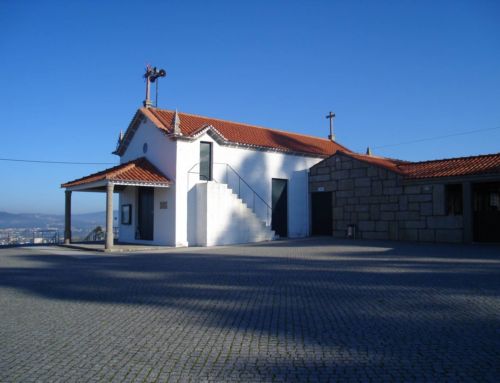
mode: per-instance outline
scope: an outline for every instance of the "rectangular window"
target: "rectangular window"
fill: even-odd
[[[212,143],[208,142],[200,142],[200,180],[208,181],[212,180]]]
[[[446,215],[463,215],[463,199],[462,184],[450,184],[445,186]]]
[[[131,223],[131,204],[123,204],[121,207],[121,223],[124,225],[130,225]]]

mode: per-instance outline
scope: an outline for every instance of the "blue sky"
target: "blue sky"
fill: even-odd
[[[320,136],[328,135],[328,122],[324,116],[331,110],[336,112],[335,130],[338,141],[354,150],[364,152],[369,144],[376,154],[411,160],[421,160],[500,152],[500,107],[500,1],[466,1],[150,1],[0,1],[0,95],[1,125],[0,158],[117,163],[119,159],[112,154],[120,128],[125,129],[144,97],[143,71],[146,62],[164,68],[169,74],[160,84],[159,107]],[[63,213],[64,201],[61,183],[102,169],[108,165],[57,165],[1,162],[0,211]],[[74,212],[104,210],[104,194],[74,193]],[[483,132],[399,146],[385,145],[488,128]]]

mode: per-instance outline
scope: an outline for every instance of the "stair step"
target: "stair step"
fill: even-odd
[[[222,216],[219,222],[231,222],[231,227],[226,228],[220,227],[221,232],[217,232],[217,228],[213,228],[216,238],[217,236],[216,244],[230,244],[254,242],[267,241],[271,240],[275,237],[275,233],[271,229],[263,218],[258,216],[253,210],[253,206],[251,207],[226,184],[221,184],[215,183],[216,187],[210,188],[211,192],[212,191],[218,194],[210,196],[218,201],[215,203],[220,207]]]

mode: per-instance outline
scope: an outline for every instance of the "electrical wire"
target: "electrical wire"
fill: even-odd
[[[391,147],[410,144],[423,142],[436,140],[441,139],[458,136],[471,134],[479,132],[490,131],[500,129],[500,126],[498,127],[481,129],[469,131],[450,134],[447,135],[437,136],[427,138],[419,139],[408,141],[398,143],[383,145],[372,147],[372,149],[375,149]]]
[[[500,129],[500,125],[499,127],[488,128],[450,134],[419,139],[397,143],[392,144],[382,145],[372,147],[372,149],[377,149],[398,146],[429,141],[464,135],[473,134],[473,133],[489,131]],[[53,164],[74,165],[117,165],[116,163],[102,162],[87,162],[65,161],[37,160],[22,159],[6,158],[0,158],[0,161],[16,162],[33,163]]]
[[[38,160],[18,159],[10,158],[0,158],[0,161],[18,162],[33,163],[55,164],[76,165],[117,165],[116,163],[102,162],[84,162],[64,161],[60,161]]]

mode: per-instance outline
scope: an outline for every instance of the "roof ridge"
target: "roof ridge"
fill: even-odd
[[[300,136],[322,140],[328,142],[335,142],[337,145],[345,147],[341,144],[336,141],[332,141],[327,138],[300,133],[287,131],[263,126],[240,122],[229,120],[213,117],[205,116],[197,114],[190,113],[177,111],[181,115],[183,114],[188,116],[202,118],[206,118],[212,120],[240,125],[256,128],[274,131],[287,134],[291,134]],[[149,108],[154,109],[160,111],[174,113],[174,111],[172,110],[156,108]]]
[[[169,127],[170,126],[167,126],[162,122],[160,118],[159,118],[153,113],[153,109],[154,110],[164,111],[162,109],[154,108],[149,108],[143,107],[139,109],[143,114],[145,117],[151,119],[152,122],[158,127],[163,130],[166,130],[168,133]],[[156,125],[159,123],[160,126]]]
[[[500,152],[499,153],[495,153],[485,154],[466,156],[460,157],[455,157],[439,159],[420,161],[414,161],[401,164],[403,165],[424,164],[428,163],[439,162],[440,162],[456,160],[464,160],[476,158],[482,158],[486,157],[499,156]]]
[[[397,160],[383,157],[366,155],[353,152],[346,152],[339,150],[330,157],[332,157],[338,154],[345,155],[358,161],[360,161],[384,168],[390,171],[394,172],[398,174],[403,174],[403,172],[400,168],[401,163]]]
[[[413,162],[390,157],[387,157],[375,155],[369,155],[361,153],[351,152],[346,153],[351,155],[353,154],[361,157],[371,159],[369,158],[378,159],[392,161],[397,162],[396,166],[408,164],[414,163]]]

